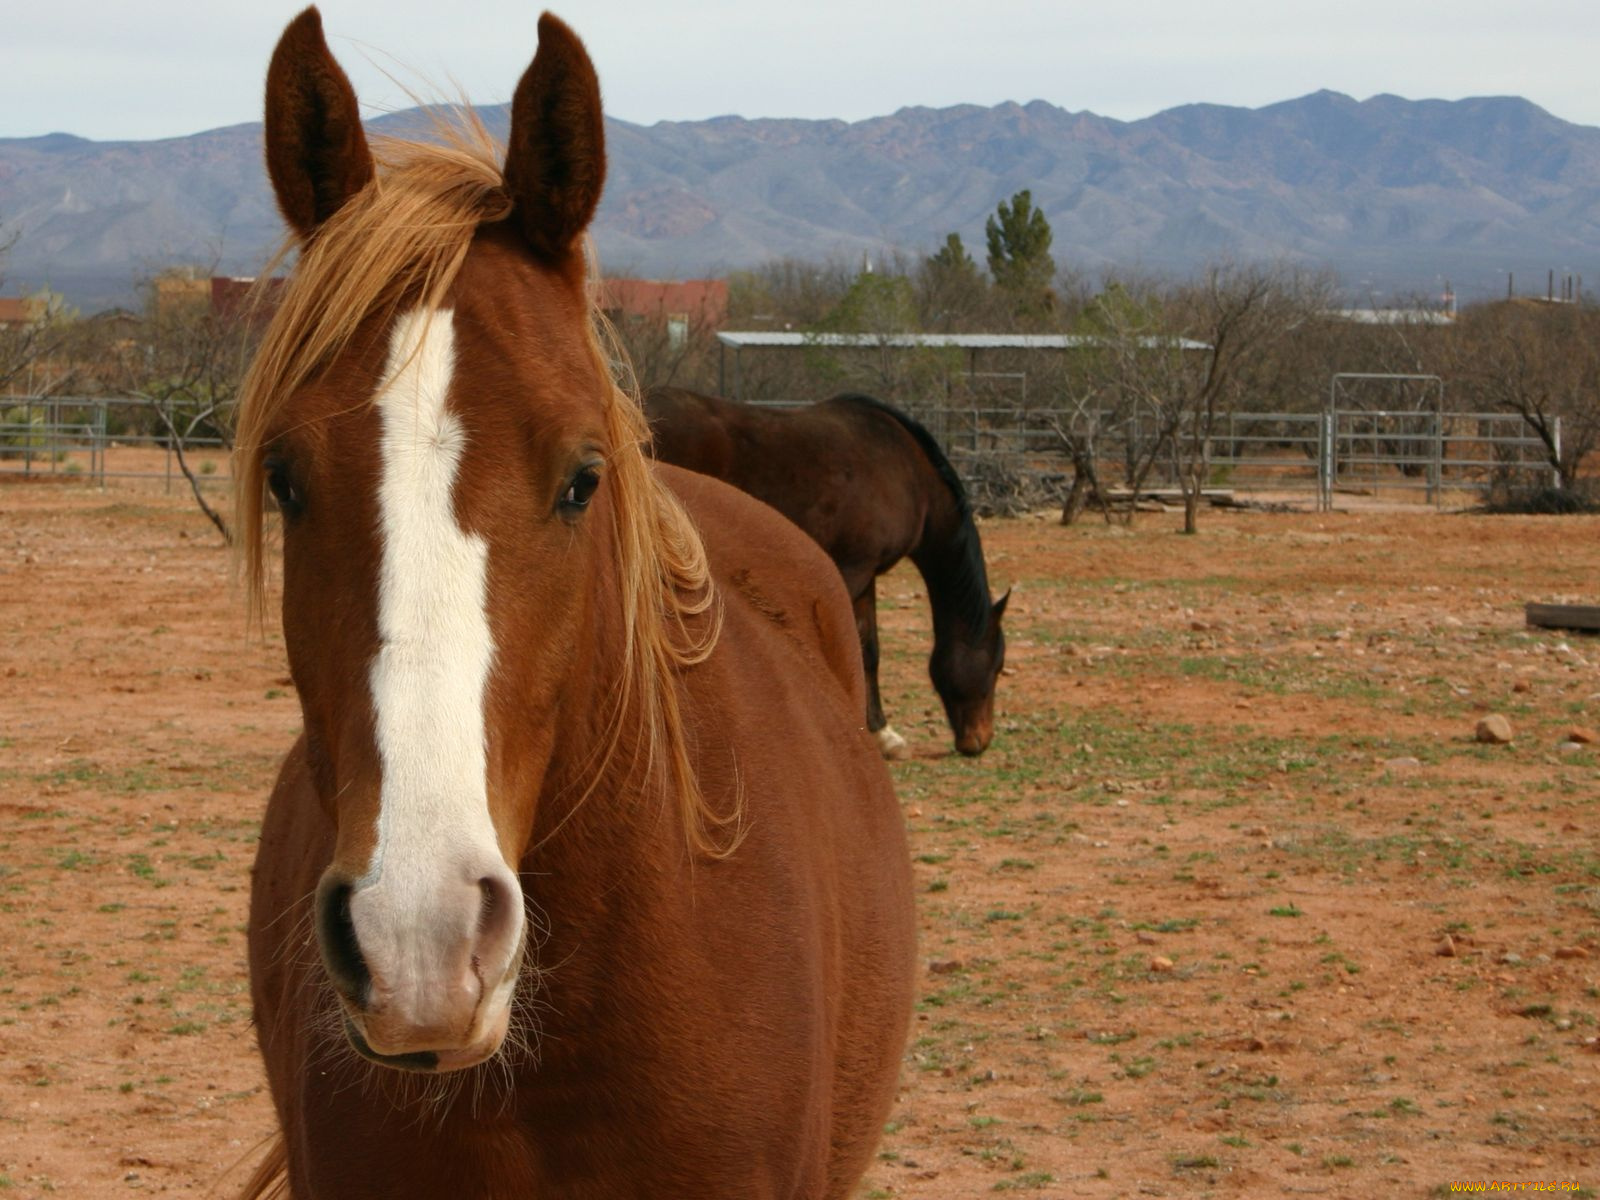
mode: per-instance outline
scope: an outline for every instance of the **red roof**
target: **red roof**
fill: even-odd
[[[601,284],[601,308],[609,313],[641,317],[664,317],[680,313],[713,325],[719,325],[727,313],[728,287],[726,281],[718,279],[675,281],[615,278],[605,278]]]
[[[263,321],[276,306],[286,280],[282,277],[274,277],[268,280],[259,311],[248,311],[258,281],[253,277],[212,276],[210,280],[210,311],[216,317],[231,320],[247,315],[257,321]]]
[[[31,324],[36,319],[38,307],[37,303],[26,298],[0,297],[0,326]]]

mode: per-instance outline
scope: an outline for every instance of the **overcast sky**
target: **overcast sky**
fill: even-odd
[[[719,115],[865,118],[907,106],[1042,100],[1129,120],[1192,101],[1257,107],[1327,87],[1363,98],[1385,91],[1416,99],[1519,94],[1570,121],[1600,126],[1600,0],[1143,0],[1136,4],[1104,0],[701,0],[558,0],[555,10],[585,38],[600,71],[608,114],[638,123]],[[0,137],[63,131],[100,139],[173,137],[259,118],[261,80],[274,40],[299,5],[247,0],[9,0],[0,29]],[[331,44],[374,113],[408,104],[386,71],[485,103],[506,100],[533,50],[538,5],[499,0],[330,0],[321,6]]]

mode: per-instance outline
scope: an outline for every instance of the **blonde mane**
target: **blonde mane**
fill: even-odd
[[[267,440],[288,398],[333,360],[370,316],[395,317],[402,302],[438,308],[459,271],[478,226],[509,216],[512,205],[501,170],[502,150],[470,109],[436,120],[437,143],[388,140],[376,143],[377,177],[325,223],[302,251],[242,384],[233,460],[236,541],[239,569],[253,619],[263,611],[266,573],[265,480],[263,460]],[[645,453],[650,434],[624,356],[617,350],[596,304],[595,263],[589,255],[591,310],[587,339],[598,372],[612,382],[604,420],[611,446],[606,475],[621,590],[624,666],[619,675],[608,741],[596,759],[588,791],[602,779],[630,729],[638,735],[636,762],[654,779],[663,768],[677,800],[690,849],[716,855],[728,854],[739,839],[739,809],[719,815],[701,791],[690,754],[677,681],[680,671],[709,657],[720,632],[721,610],[700,537],[686,511],[652,469]],[[285,260],[295,247],[286,244],[275,264]]]

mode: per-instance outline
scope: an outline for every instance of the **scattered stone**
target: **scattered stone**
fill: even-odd
[[[1149,961],[1149,969],[1155,973],[1171,973],[1174,969],[1175,963],[1169,958],[1157,955],[1152,957]]]
[[[961,970],[963,965],[960,960],[933,960],[928,963],[928,970],[931,974],[940,975],[952,974]]]
[[[1251,837],[1266,837],[1270,831],[1264,826],[1260,825],[1253,825],[1243,829],[1244,836]]]
[[[1413,756],[1400,756],[1383,761],[1383,766],[1391,770],[1408,770],[1419,769],[1422,765],[1421,760]]]
[[[1530,693],[1533,689],[1533,682],[1527,679],[1523,678],[1515,681],[1512,688],[1513,692],[1521,694]]]
[[[1491,714],[1479,720],[1476,727],[1475,738],[1479,743],[1501,745],[1510,744],[1514,736],[1511,724],[1507,718],[1499,714]]]
[[[1457,948],[1454,939],[1450,935],[1446,934],[1436,948],[1435,953],[1437,956],[1453,958],[1457,956]]]
[[[1592,729],[1574,726],[1565,733],[1565,740],[1581,744],[1587,744],[1595,742],[1600,739]]]
[[[1554,957],[1559,960],[1585,960],[1591,958],[1591,952],[1583,946],[1571,946],[1558,948],[1554,953]]]
[[[1556,747],[1558,753],[1565,755],[1569,755],[1583,752],[1586,748],[1585,744],[1570,740],[1565,740],[1558,743]]]
[[[1157,939],[1151,934],[1145,931],[1136,931],[1136,938],[1137,942],[1144,945],[1153,945],[1157,944]]]
[[[1522,956],[1516,952],[1506,951],[1500,956],[1499,960],[1502,964],[1511,965],[1515,965],[1522,962]]]

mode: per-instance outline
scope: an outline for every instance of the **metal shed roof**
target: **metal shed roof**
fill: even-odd
[[[797,348],[811,346],[850,348],[926,348],[1068,350],[1094,346],[1100,340],[1092,336],[1055,334],[893,334],[889,335],[755,331],[721,331],[716,334],[719,343],[736,348]],[[1140,340],[1148,346],[1175,344],[1184,350],[1205,350],[1207,344],[1190,339],[1178,339],[1168,344],[1154,337]]]

